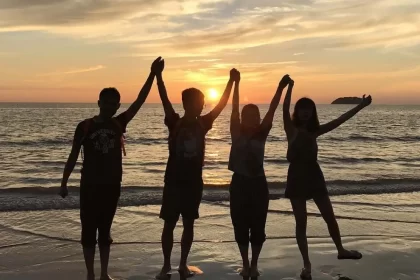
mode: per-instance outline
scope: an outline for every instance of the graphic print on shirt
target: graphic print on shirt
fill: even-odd
[[[177,152],[177,156],[178,158],[187,159],[191,159],[198,156],[201,151],[200,146],[200,142],[201,142],[199,138],[197,128],[193,126],[194,127],[185,127],[180,129],[177,136],[177,146],[176,148]]]
[[[89,137],[93,144],[94,149],[99,152],[103,154],[108,154],[109,150],[115,148],[115,142],[116,134],[113,130],[109,129],[100,129],[92,133]]]

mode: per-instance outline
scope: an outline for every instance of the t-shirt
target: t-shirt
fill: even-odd
[[[265,144],[272,125],[260,125],[259,129],[251,136],[244,135],[240,130],[238,135],[232,139],[232,143],[229,161],[229,170],[247,177],[254,177],[265,176],[264,168],[263,163],[264,165]]]
[[[166,169],[165,178],[165,183],[170,184],[174,184],[178,186],[189,185],[194,185],[202,182],[202,172],[204,163],[205,151],[205,137],[207,133],[212,127],[213,121],[214,121],[210,114],[205,115],[191,121],[180,117],[177,113],[170,116],[166,116],[165,123],[169,130],[169,137],[168,141],[169,147],[169,157]]]
[[[126,114],[123,113],[112,119],[104,122],[98,122],[93,119],[83,121],[77,126],[74,139],[82,144],[83,153],[82,182],[96,184],[119,184],[122,180],[122,156],[121,137],[126,131],[127,121]],[[89,127],[86,134],[86,122],[89,121]]]

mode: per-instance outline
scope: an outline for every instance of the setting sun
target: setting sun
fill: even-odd
[[[208,94],[207,96],[210,101],[214,101],[218,100],[219,96],[219,94],[217,90],[215,89],[210,89],[208,90]]]

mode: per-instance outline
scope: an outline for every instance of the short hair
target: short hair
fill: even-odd
[[[118,90],[116,88],[112,87],[110,87],[102,89],[99,95],[99,99],[102,100],[106,98],[114,98],[118,100],[119,103],[120,99],[120,94]]]
[[[184,103],[188,103],[194,100],[196,100],[200,98],[204,99],[204,95],[199,89],[195,88],[187,88],[189,89],[185,89],[182,93],[182,102]]]

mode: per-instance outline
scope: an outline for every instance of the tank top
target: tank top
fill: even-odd
[[[265,130],[268,131],[261,130],[251,136],[248,136],[241,134],[232,141],[229,163],[229,170],[242,175],[249,177],[254,177],[265,176],[264,165],[265,144],[271,127]]]
[[[298,131],[295,139],[289,144],[287,154],[287,159],[290,163],[299,162],[316,162],[318,154],[318,147],[315,135],[307,132],[302,131]]]

